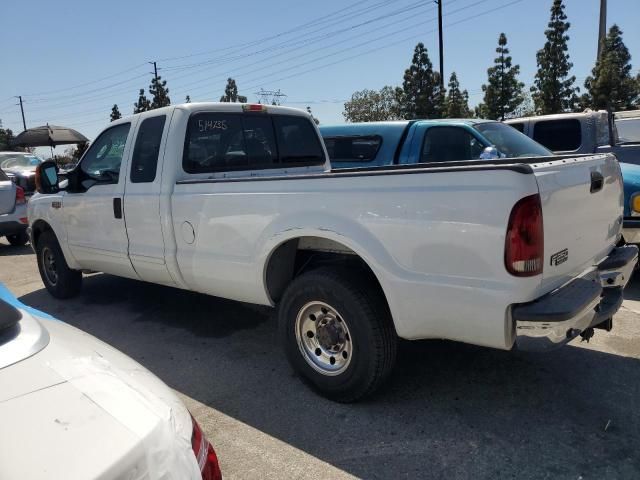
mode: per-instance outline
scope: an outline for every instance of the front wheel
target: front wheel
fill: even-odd
[[[368,280],[366,274],[355,275],[344,269],[320,268],[302,274],[289,285],[279,306],[279,326],[280,334],[288,359],[295,370],[305,378],[322,394],[334,400],[345,402],[353,402],[374,392],[389,375],[395,362],[397,340],[387,305],[376,283]]]
[[[45,231],[39,237],[36,245],[37,261],[40,274],[42,280],[49,293],[55,297],[61,299],[71,298],[80,292],[82,283],[82,272],[72,269],[68,266],[56,237],[52,231]]]

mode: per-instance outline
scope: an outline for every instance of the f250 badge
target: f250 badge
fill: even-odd
[[[557,266],[567,261],[568,259],[568,249],[566,248],[550,256],[550,265],[553,266]]]

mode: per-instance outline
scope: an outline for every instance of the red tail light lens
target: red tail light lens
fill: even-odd
[[[25,204],[26,200],[25,193],[23,188],[19,186],[16,186],[16,194],[15,203],[18,205]]]
[[[220,470],[217,456],[213,448],[204,435],[196,420],[192,417],[192,424],[193,426],[191,442],[193,451],[196,457],[197,462],[200,469],[203,480],[222,480],[222,475]]]
[[[544,245],[543,219],[540,196],[536,194],[523,198],[516,203],[511,212],[509,220],[505,243],[505,267],[510,274],[521,277],[535,276],[541,274],[543,269]]]

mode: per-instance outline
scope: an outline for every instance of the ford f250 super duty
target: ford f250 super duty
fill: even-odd
[[[373,392],[390,373],[395,361],[397,339],[442,338],[502,349],[546,349],[564,344],[580,335],[591,336],[594,326],[609,328],[637,258],[637,247],[619,245],[622,216],[622,184],[617,159],[608,154],[577,158],[529,157],[430,163],[333,171],[317,128],[308,113],[283,107],[241,104],[194,103],[167,107],[116,120],[98,135],[67,179],[60,185],[54,163],[46,162],[37,171],[38,192],[29,203],[30,233],[43,283],[53,296],[64,299],[80,292],[83,271],[98,271],[256,304],[277,306],[280,336],[291,365],[323,394],[338,401],[353,401]],[[541,147],[522,135],[533,150]]]

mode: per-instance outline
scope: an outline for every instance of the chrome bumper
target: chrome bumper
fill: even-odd
[[[612,316],[619,310],[623,300],[623,289],[630,279],[638,259],[638,246],[626,245],[613,249],[608,256],[592,271],[583,277],[578,278],[532,302],[512,306],[511,311],[516,330],[516,344],[519,350],[540,351],[554,349],[569,342],[588,329],[595,327],[606,325],[605,329],[610,329]]]

